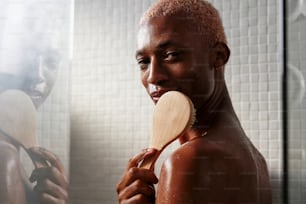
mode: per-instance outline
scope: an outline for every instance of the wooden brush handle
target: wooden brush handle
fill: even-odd
[[[140,168],[149,169],[151,170],[154,169],[154,165],[155,161],[154,158],[149,158],[144,160],[143,160],[142,164],[141,162]]]
[[[155,163],[159,156],[161,152],[162,151],[158,151],[155,156],[151,157],[148,158],[143,160],[139,167],[142,168],[152,170],[154,170],[154,167]]]
[[[41,157],[34,157],[31,153],[28,148],[27,148],[20,142],[13,137],[12,137],[5,132],[5,131],[0,128],[0,134],[5,137],[12,141],[20,147],[24,149],[24,150],[27,154],[32,162],[32,163],[36,169],[41,167],[45,167],[49,166],[45,159]]]

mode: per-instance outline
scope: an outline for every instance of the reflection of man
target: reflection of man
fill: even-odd
[[[58,67],[61,59],[59,49],[61,39],[59,34],[61,29],[60,24],[56,19],[59,18],[53,15],[56,11],[56,4],[43,4],[37,1],[35,2],[26,2],[18,4],[11,3],[7,3],[7,9],[3,12],[6,17],[3,29],[0,34],[1,49],[0,50],[0,90],[11,89],[18,89],[22,90],[28,94],[37,108],[42,104],[49,94],[54,84]]]
[[[37,181],[33,191],[23,167],[20,163],[20,146],[8,138],[0,134],[0,158],[1,162],[0,169],[0,179],[1,183],[0,196],[0,203],[4,203],[9,204],[14,203],[18,204],[27,203],[31,204],[42,203],[64,203],[68,199],[68,195],[67,191],[68,183],[62,163],[54,154],[47,150],[42,148],[31,148],[29,150],[33,158],[41,158],[51,164],[34,170],[30,179],[31,182]],[[11,66],[10,69],[0,70],[0,93],[6,90],[13,89],[18,89],[23,91],[30,96],[36,108],[42,104],[49,94],[54,84],[59,63],[59,56],[54,52],[49,51],[36,56],[30,61],[25,61],[17,66]]]
[[[188,203],[254,203],[267,204],[271,203],[271,193],[267,168],[264,158],[247,138],[233,109],[224,80],[224,67],[229,58],[230,52],[226,44],[226,40],[221,20],[218,13],[209,3],[199,0],[160,0],[144,14],[141,21],[137,44],[136,58],[139,64],[142,82],[155,104],[163,94],[170,90],[178,90],[190,97],[196,108],[196,122],[192,128],[179,138],[181,145],[164,163],[161,170],[159,182],[153,171],[143,169],[138,167],[143,158],[153,157],[156,151],[149,149],[138,154],[131,158],[121,180],[117,187],[119,203],[165,203],[169,204]],[[158,182],[156,194],[153,185]]]
[[[0,179],[1,183],[0,194],[0,203],[11,204],[15,204],[58,203],[64,203],[68,199],[68,195],[67,191],[68,183],[62,163],[52,152],[42,148],[30,148],[29,151],[33,159],[34,158],[40,158],[52,165],[46,165],[43,167],[35,169],[32,174],[30,180],[32,182],[37,181],[33,192],[31,185],[20,161],[20,146],[10,139],[0,134]],[[51,91],[56,75],[58,64],[51,62],[53,56],[46,56],[42,55],[37,58],[37,64],[30,64],[27,66],[16,67],[9,70],[0,72],[0,92],[11,89],[20,89],[28,94],[37,108],[41,105]]]
[[[33,17],[33,13],[37,12],[41,8],[30,9],[33,3],[29,4],[25,3],[16,6],[20,16],[13,12],[13,16],[8,16],[6,31],[0,52],[0,93],[6,90],[13,89],[18,89],[23,91],[30,96],[36,108],[42,104],[49,94],[54,84],[56,77],[60,61],[60,55],[58,50],[55,46],[54,40],[49,33],[43,33],[41,29],[47,32],[50,28],[50,24],[51,20],[46,15]],[[36,182],[34,189],[32,187],[20,161],[20,146],[10,139],[0,134],[0,180],[1,184],[0,193],[0,204],[16,204],[57,203],[61,204],[66,203],[68,196],[67,190],[68,183],[62,163],[54,154],[47,150],[42,148],[31,148],[29,151],[32,157],[40,160],[40,163],[44,163],[44,166],[34,170],[30,178],[30,182]],[[21,5],[24,5],[24,10],[20,11]],[[25,15],[26,12],[30,17]],[[53,36],[57,40],[57,36]]]
[[[31,98],[36,108],[38,108],[45,100],[48,96],[55,82],[60,60],[60,57],[57,51],[49,49],[41,53],[33,53],[34,56],[27,56],[20,59],[21,63],[12,64],[8,64],[10,67],[0,69],[0,94],[3,90],[12,89],[18,89],[23,91],[28,94]],[[33,50],[30,50],[26,52],[33,52]]]

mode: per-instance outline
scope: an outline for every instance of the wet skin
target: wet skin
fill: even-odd
[[[181,145],[163,164],[156,193],[152,186],[158,181],[153,171],[138,168],[139,162],[144,158],[154,155],[156,151],[142,152],[134,156],[129,162],[121,180],[117,186],[118,198],[120,203],[165,203],[169,204],[188,203],[254,203],[267,204],[272,203],[268,172],[264,158],[252,144],[246,136],[234,111],[225,85],[223,73],[224,66],[229,57],[229,50],[224,43],[218,43],[211,45],[194,32],[189,22],[180,16],[162,17],[150,19],[141,26],[138,38],[138,48],[136,56],[140,69],[142,82],[155,104],[162,94],[170,90],[179,90],[191,98],[197,110],[197,123],[185,134],[179,138]],[[207,131],[207,135],[201,138],[201,134]]]

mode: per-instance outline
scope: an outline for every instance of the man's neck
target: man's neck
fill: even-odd
[[[232,125],[234,123],[239,122],[239,121],[233,108],[232,103],[230,98],[226,87],[225,86],[217,100],[214,101],[215,103],[197,110],[196,114],[197,114],[195,123],[184,135],[179,138],[181,144],[182,144],[196,137],[199,137],[209,133],[211,129],[218,128],[222,124]]]

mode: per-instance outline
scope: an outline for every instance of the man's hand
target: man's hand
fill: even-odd
[[[34,147],[29,149],[30,153],[34,158],[38,158],[39,167],[34,170],[30,178],[30,182],[37,182],[34,188],[34,190],[37,194],[40,203],[45,204],[66,204],[68,199],[68,181],[67,177],[65,173],[64,167],[58,157],[49,151],[43,148],[38,147]]]
[[[139,164],[145,159],[153,156],[158,152],[153,149],[146,149],[129,160],[127,167],[125,171],[121,180],[117,186],[117,191],[119,202],[121,204],[127,204],[131,203],[136,204],[149,204],[155,203],[155,190],[153,185],[159,181],[153,171],[143,168],[139,168]]]

